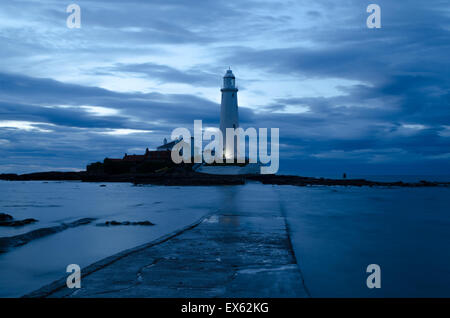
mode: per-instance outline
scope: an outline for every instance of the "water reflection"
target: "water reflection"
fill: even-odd
[[[239,194],[241,193],[242,187],[230,186],[231,187],[226,186],[226,187],[220,187],[221,193],[220,195],[222,203],[220,211],[219,219],[219,223],[228,226],[238,227],[240,224],[238,212],[241,208],[238,203],[239,201]]]

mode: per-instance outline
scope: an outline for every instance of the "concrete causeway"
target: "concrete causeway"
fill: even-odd
[[[308,297],[308,292],[290,242],[287,225],[276,194],[271,187],[267,187],[267,193],[258,193],[247,197],[236,193],[238,187],[227,187],[228,200],[223,208],[205,217],[194,224],[151,243],[117,254],[87,267],[82,270],[81,289],[68,289],[63,278],[28,295],[28,297]]]

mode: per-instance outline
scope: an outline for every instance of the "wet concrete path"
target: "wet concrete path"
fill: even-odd
[[[240,192],[241,187],[224,187],[223,206],[195,224],[154,242],[117,254],[90,266],[82,270],[81,289],[67,289],[64,278],[27,296],[38,297],[308,297],[308,293],[303,281],[302,275],[291,246],[286,223],[276,191],[271,187],[264,187],[264,190]]]

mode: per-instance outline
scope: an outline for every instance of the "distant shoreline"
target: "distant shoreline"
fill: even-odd
[[[236,175],[219,175],[199,173],[183,167],[178,167],[163,172],[142,174],[140,173],[133,173],[112,175],[104,174],[95,175],[89,174],[85,171],[73,172],[60,172],[54,171],[23,174],[0,174],[0,180],[15,181],[71,181],[94,182],[117,182],[132,183],[138,185],[151,184],[155,185],[178,186],[206,186],[229,185],[242,185],[249,181],[260,182],[264,184],[281,185],[304,186],[318,185],[325,186],[384,186],[407,187],[446,187],[450,186],[450,182],[440,182],[423,180],[418,182],[408,182],[398,181],[394,182],[372,181],[364,179],[337,179],[306,177],[290,175],[262,175],[258,174]]]

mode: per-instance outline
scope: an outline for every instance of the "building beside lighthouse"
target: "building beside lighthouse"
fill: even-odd
[[[239,120],[237,94],[238,90],[236,86],[235,77],[231,69],[228,69],[223,77],[223,84],[221,90],[220,123],[220,128],[223,138],[223,154],[227,160],[222,160],[211,162],[203,159],[203,144],[201,122],[199,141],[190,134],[174,140],[169,143],[165,137],[162,145],[158,146],[156,150],[149,150],[148,147],[143,155],[129,154],[125,153],[124,158],[106,158],[101,162],[90,163],[86,168],[87,174],[91,176],[116,175],[138,173],[163,173],[169,169],[176,167],[177,163],[173,160],[172,153],[175,149],[182,156],[184,150],[190,150],[191,157],[189,163],[195,163],[191,166],[187,165],[192,170],[206,174],[227,175],[250,174],[259,174],[261,165],[257,162],[251,161],[250,154],[247,159],[245,152],[241,154],[236,153],[240,145],[246,148],[245,137],[248,131],[244,131],[240,135],[235,131],[239,126]],[[227,145],[227,129],[231,129],[234,138],[233,147]],[[200,153],[200,160],[196,162],[196,154]],[[213,157],[215,152],[219,150],[214,148],[211,152]],[[198,136],[195,132],[195,120],[194,123],[194,135]],[[181,144],[181,148],[175,147]]]
[[[223,86],[221,89],[222,94],[221,99],[220,122],[220,129],[223,135],[223,139],[224,155],[227,158],[237,158],[237,145],[240,138],[235,138],[234,149],[227,149],[226,142],[227,137],[226,130],[228,128],[237,129],[239,126],[238,105],[237,96],[238,89],[235,84],[235,77],[231,69],[228,69],[223,79]]]

